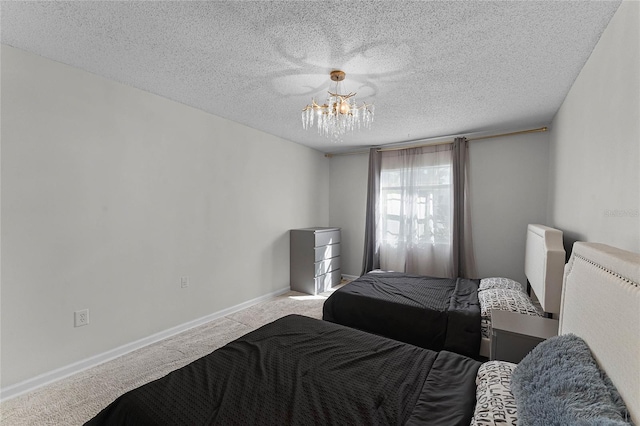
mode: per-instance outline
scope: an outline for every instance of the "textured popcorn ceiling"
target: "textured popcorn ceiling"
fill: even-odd
[[[154,2],[80,2],[1,2],[1,41],[6,44],[133,86],[325,152],[448,135],[513,130],[548,125],[621,1],[434,1],[418,2],[364,1]],[[301,127],[301,110],[313,97],[323,101],[330,86],[329,73],[333,68],[346,71],[345,91],[356,91],[358,99],[376,103],[376,115],[372,130],[358,132],[337,143]]]

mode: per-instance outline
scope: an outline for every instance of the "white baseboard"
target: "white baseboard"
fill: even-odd
[[[289,287],[281,289],[223,310],[208,315],[171,328],[105,352],[68,365],[7,387],[0,389],[0,401],[4,401],[34,390],[38,388],[70,376],[141,348],[211,321],[239,311],[290,291]]]
[[[357,279],[359,276],[350,275],[342,274],[342,276],[344,279],[353,280]]]

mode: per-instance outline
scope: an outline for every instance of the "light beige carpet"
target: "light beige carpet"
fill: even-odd
[[[119,396],[129,390],[156,379],[205,355],[248,332],[288,314],[300,314],[320,319],[322,315],[322,304],[330,292],[316,297],[293,292],[285,294],[184,332],[56,382],[4,402],[0,404],[0,423],[4,426],[41,425],[82,425]]]

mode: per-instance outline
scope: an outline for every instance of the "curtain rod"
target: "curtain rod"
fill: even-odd
[[[470,138],[466,139],[469,141],[474,141],[486,139],[502,137],[522,134],[544,132],[548,130],[546,126],[544,127],[512,132],[493,135]],[[452,144],[453,140],[431,143],[426,143],[415,145],[396,146],[382,147],[377,150],[377,152],[393,151],[428,146],[435,146],[439,145]],[[324,157],[330,158],[334,156],[353,155],[357,154],[368,153],[370,150],[361,150],[359,151],[355,151],[343,153],[334,153],[336,154],[326,153]]]

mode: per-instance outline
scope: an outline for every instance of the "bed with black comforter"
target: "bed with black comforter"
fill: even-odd
[[[245,335],[204,357],[159,379],[122,395],[86,424],[91,425],[294,425],[323,424],[393,425],[408,424],[453,425],[469,425],[475,405],[475,379],[480,363],[466,357],[446,351],[438,353],[336,324],[297,315],[289,315]]]
[[[323,308],[323,319],[436,351],[446,350],[472,357],[477,357],[479,353],[481,337],[481,313],[478,291],[480,280],[458,278],[454,279],[430,277],[393,272],[370,272],[335,291],[325,302]]]

